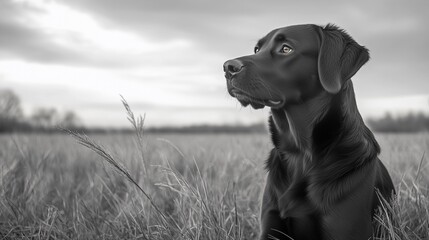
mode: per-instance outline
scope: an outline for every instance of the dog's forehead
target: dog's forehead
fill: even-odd
[[[317,39],[317,33],[316,28],[320,28],[319,26],[311,24],[306,24],[304,25],[294,25],[275,29],[268,33],[265,37],[260,40],[263,42],[267,42],[271,39],[275,39],[279,36],[280,36],[297,41],[301,41],[305,40],[307,41],[311,39]]]

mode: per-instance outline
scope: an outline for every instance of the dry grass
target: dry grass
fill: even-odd
[[[168,135],[156,136],[143,134],[143,118],[135,118],[128,106],[128,116],[136,131],[136,135],[88,136],[73,134],[80,143],[88,148],[81,147],[69,135],[0,135],[0,239],[207,239],[256,239],[259,227],[259,200],[265,177],[263,162],[267,155],[270,145],[268,135]],[[429,166],[425,152],[429,147],[429,134],[412,135],[377,135],[383,150],[381,157],[390,171],[398,190],[398,197],[393,208],[386,207],[376,219],[382,226],[381,230],[385,235],[385,239],[429,239]]]

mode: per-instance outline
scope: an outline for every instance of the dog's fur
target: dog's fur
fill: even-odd
[[[394,193],[394,187],[388,172],[377,156],[380,152],[380,148],[372,133],[365,125],[357,109],[351,78],[369,58],[368,50],[357,43],[343,30],[332,24],[323,27],[312,25],[297,25],[274,30],[260,40],[255,48],[255,54],[226,61],[224,68],[229,93],[240,101],[243,106],[251,105],[255,108],[271,107],[269,126],[274,146],[266,163],[268,174],[261,207],[261,239],[291,239],[346,239],[367,240],[373,237],[372,215],[380,204],[378,195],[390,200]]]

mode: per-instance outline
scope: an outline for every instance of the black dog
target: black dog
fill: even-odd
[[[244,106],[250,105],[254,108],[272,107],[269,124],[274,146],[266,163],[268,174],[261,210],[261,239],[306,239],[367,240],[373,238],[372,216],[380,203],[376,192],[379,191],[384,198],[391,199],[395,189],[386,169],[377,156],[380,152],[380,148],[372,133],[365,125],[357,109],[351,78],[369,58],[368,50],[354,41],[345,31],[329,23],[325,28],[315,25],[297,25],[273,30],[258,42],[254,50],[255,54],[230,60],[224,64],[224,68],[229,94],[237,99]]]

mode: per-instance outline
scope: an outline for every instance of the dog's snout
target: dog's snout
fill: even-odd
[[[232,75],[237,73],[241,71],[244,66],[244,65],[240,60],[234,59],[233,60],[229,60],[225,62],[223,66],[224,70],[224,72]]]

